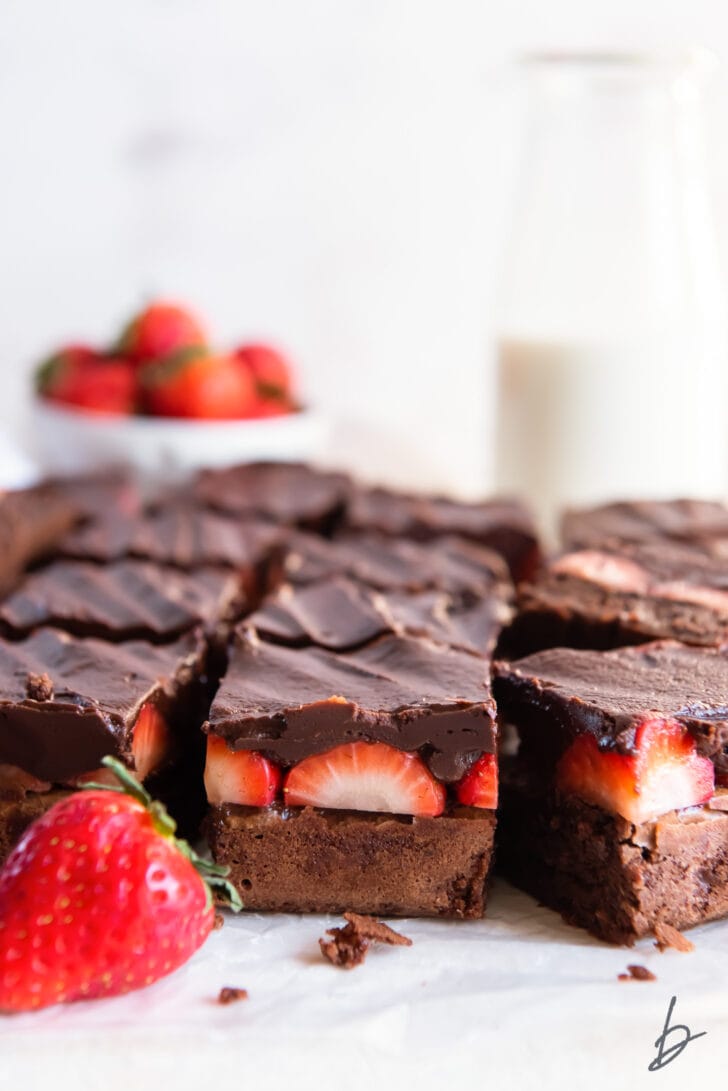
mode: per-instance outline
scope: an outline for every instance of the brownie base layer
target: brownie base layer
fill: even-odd
[[[495,812],[462,807],[452,814],[429,818],[272,807],[260,810],[230,805],[211,808],[205,826],[215,861],[230,866],[230,876],[247,909],[286,912],[343,913],[348,910],[380,916],[437,916],[457,918],[480,918],[485,912],[486,883],[491,862],[495,827]]]
[[[584,928],[597,937],[610,943],[631,945],[636,939],[653,933],[658,924],[668,924],[681,930],[728,914],[728,814],[706,808],[670,813],[654,822],[637,825],[574,798],[537,795],[522,784],[506,779],[501,785],[498,833],[498,870],[512,882],[550,908],[557,910],[567,922]]]
[[[54,804],[69,794],[67,791],[59,790],[41,793],[29,793],[17,799],[0,799],[0,864],[2,864],[29,825],[43,814]]]

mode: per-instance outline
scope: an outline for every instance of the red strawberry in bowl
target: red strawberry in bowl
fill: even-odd
[[[241,907],[236,893],[224,879],[225,870],[199,859],[187,844],[174,838],[175,823],[115,759],[106,758],[103,765],[115,771],[123,789],[91,788],[71,795],[56,804],[28,829],[0,870],[0,1012],[32,1011],[52,1004],[123,994],[151,983],[180,967],[203,943],[213,927],[214,913],[211,887],[223,892],[233,908]]]
[[[293,384],[292,367],[284,355],[272,346],[260,343],[240,345],[234,352],[234,356],[248,373],[252,376],[261,405],[277,405],[286,407],[286,411],[290,411],[294,408],[292,388]],[[256,415],[275,415],[271,412],[267,414],[260,413]]]
[[[168,359],[141,367],[139,375],[145,407],[152,415],[181,418],[206,419],[240,419],[249,416],[256,403],[255,387],[251,378],[240,368],[232,357],[224,355],[206,355],[195,349],[181,351]]]
[[[285,778],[283,792],[287,805],[437,817],[443,812],[446,800],[446,788],[435,779],[417,754],[403,751],[381,742],[353,742],[306,758],[292,768]]]
[[[41,364],[36,373],[36,390],[41,397],[49,401],[105,413],[129,415],[135,411],[137,394],[136,380],[133,366],[126,360],[106,356],[87,346],[74,344],[61,349]]]
[[[556,783],[559,790],[574,795],[637,824],[651,820],[669,811],[706,803],[713,796],[715,780],[713,763],[699,755],[694,741],[687,730],[675,721],[649,717],[636,728],[633,750],[628,753],[600,748],[595,737],[587,733],[579,735],[562,756],[557,767]]]
[[[204,327],[197,317],[187,308],[174,303],[160,301],[151,304],[131,320],[122,334],[116,347],[117,352],[136,364],[162,359],[182,349],[192,347],[204,348],[207,344],[207,335]]]

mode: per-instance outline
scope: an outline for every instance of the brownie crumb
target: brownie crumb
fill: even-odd
[[[623,981],[633,980],[644,981],[648,981],[657,980],[656,975],[645,967],[640,965],[628,965],[627,969],[628,973],[622,973],[618,975],[618,980]]]
[[[213,930],[219,930],[223,927],[224,923],[224,917],[221,913],[217,912],[214,915],[213,926]]]
[[[661,952],[667,948],[671,948],[681,952],[687,953],[694,950],[694,944],[678,930],[669,924],[663,923],[659,923],[654,927],[655,945]]]
[[[26,685],[26,694],[29,699],[41,702],[52,700],[54,695],[54,689],[52,680],[48,674],[36,674],[31,672],[27,674]]]
[[[344,969],[354,968],[363,962],[369,947],[373,942],[396,946],[412,946],[412,941],[375,918],[346,911],[343,915],[347,923],[344,927],[326,930],[333,939],[327,940],[324,936],[318,941],[323,955],[334,965]]]
[[[222,987],[218,997],[218,1003],[226,1005],[249,998],[247,990],[235,987]]]

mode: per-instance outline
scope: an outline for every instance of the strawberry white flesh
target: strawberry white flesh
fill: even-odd
[[[446,789],[433,777],[417,754],[402,751],[383,743],[356,742],[342,745],[322,754],[317,754],[305,759],[291,769],[284,782],[284,798],[287,805],[423,816],[436,816],[442,814],[446,799]]]
[[[699,755],[693,740],[685,728],[674,720],[648,719],[637,726],[633,753],[601,749],[593,736],[587,733],[578,736],[561,758],[557,769],[556,784],[561,791],[575,795],[610,812],[619,814],[636,824],[652,820],[667,812],[705,803],[713,796],[715,782],[714,767],[710,760]]]
[[[256,751],[241,750],[233,751],[222,738],[211,734],[208,738],[204,781],[208,802],[213,805],[228,803],[260,807],[267,806],[275,800],[281,781],[280,770],[275,764]]]

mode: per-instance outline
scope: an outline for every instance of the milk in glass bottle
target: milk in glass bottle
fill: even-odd
[[[679,58],[602,54],[530,56],[524,63],[528,99],[520,184],[502,278],[498,328],[498,432],[497,473],[499,489],[526,495],[551,530],[560,507],[614,498],[724,495],[727,480],[726,351],[723,298],[705,173],[701,127],[701,93],[709,58],[702,53]]]

